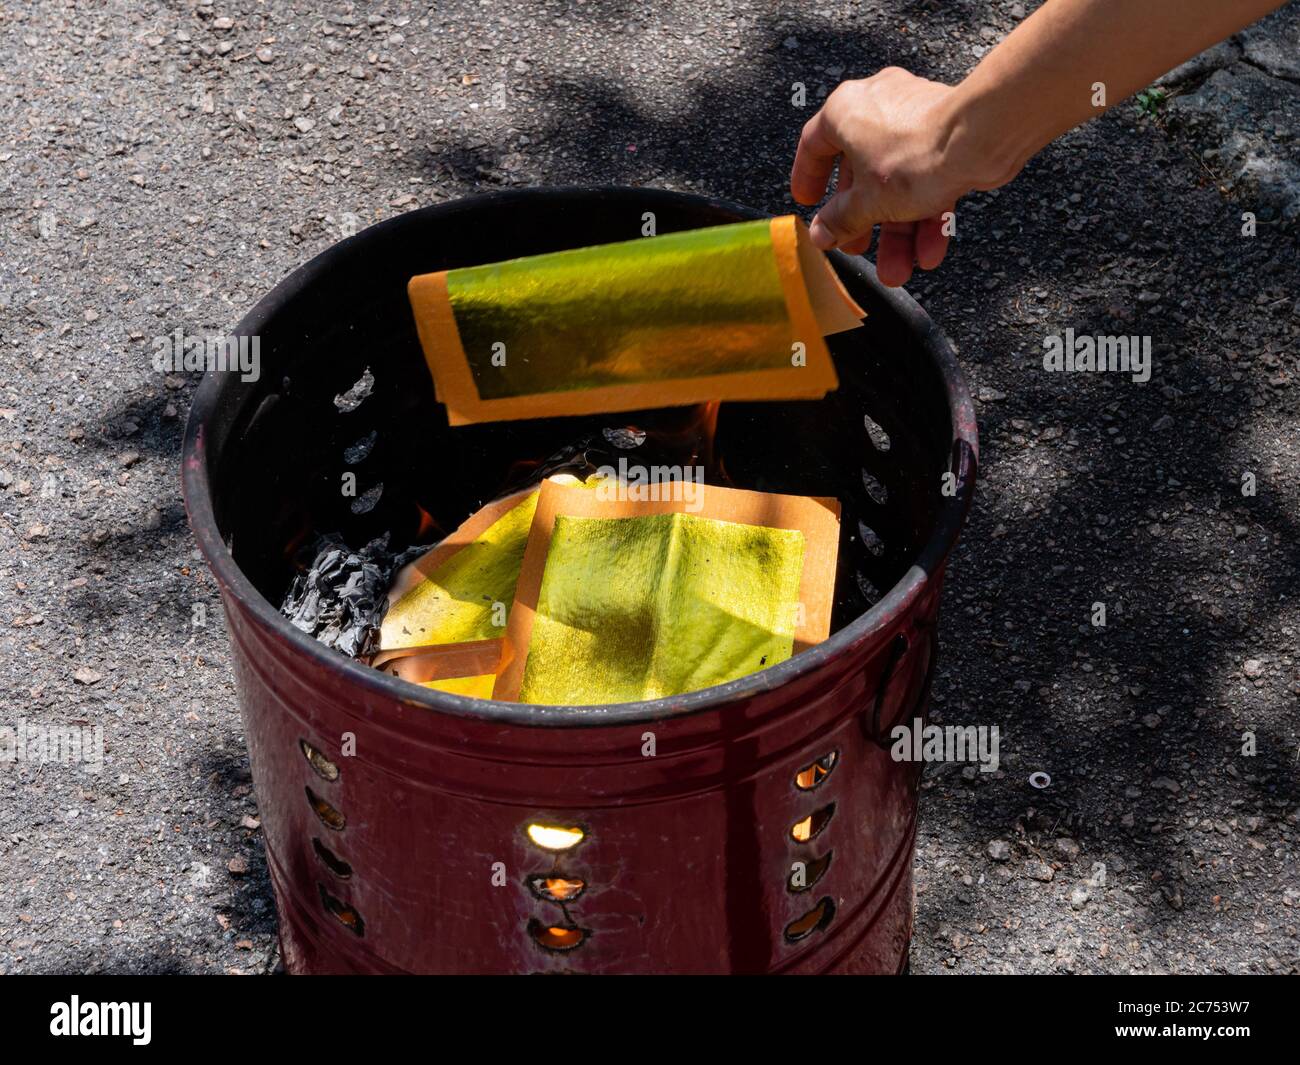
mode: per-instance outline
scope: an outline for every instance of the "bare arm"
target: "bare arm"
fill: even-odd
[[[997,187],[1011,180],[1033,154],[1064,132],[1100,113],[1095,85],[1104,86],[1105,105],[1121,101],[1169,69],[1282,5],[1276,0],[1048,0],[991,51],[957,87],[945,86],[891,67],[867,79],[841,84],[802,130],[790,186],[796,201],[810,205],[823,197],[837,160],[841,168],[836,193],[812,222],[812,237],[819,246],[861,253],[869,246],[874,225],[882,228],[876,258],[882,282],[897,285],[909,279],[914,262],[927,270],[939,264],[948,246],[941,219],[967,191]]]

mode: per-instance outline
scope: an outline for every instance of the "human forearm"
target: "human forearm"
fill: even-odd
[[[1119,102],[1177,65],[1282,5],[1278,0],[1049,0],[995,47],[958,86],[945,105],[957,162],[971,167],[973,187],[997,185],[1013,176],[1031,156],[1064,132],[1100,113],[1107,105]]]

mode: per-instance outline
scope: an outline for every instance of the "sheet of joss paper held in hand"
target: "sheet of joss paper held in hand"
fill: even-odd
[[[421,275],[410,279],[408,293],[424,355],[451,424],[613,412],[723,400],[819,399],[839,384],[823,337],[859,327],[865,315],[795,216],[783,216],[639,239]]]

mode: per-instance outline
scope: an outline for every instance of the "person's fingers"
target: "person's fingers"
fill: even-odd
[[[842,156],[839,163],[836,187],[836,192],[848,192],[854,185],[854,176],[852,162],[848,156]],[[847,254],[856,255],[864,254],[870,245],[873,233],[869,229],[864,235],[849,240],[840,244],[839,249]]]
[[[911,277],[916,253],[915,244],[915,223],[881,223],[876,257],[877,273],[882,284],[891,287],[897,287],[906,283]]]
[[[935,216],[916,223],[915,246],[916,262],[919,267],[926,270],[933,270],[944,260],[949,243],[949,237],[943,233],[944,222],[942,216]]]
[[[852,162],[848,155],[842,155],[839,161],[836,185],[836,192],[846,192],[853,187],[854,176]]]
[[[869,208],[869,201],[864,186],[858,185],[847,190],[836,192],[818,212],[810,225],[810,235],[815,246],[823,250],[841,246],[865,235],[869,237],[873,223]]]
[[[825,194],[836,160],[841,153],[841,148],[830,138],[823,110],[815,115],[803,126],[791,174],[791,193],[796,202],[806,205],[816,204]]]
[[[851,255],[864,255],[870,246],[872,239],[872,231],[869,229],[866,233],[861,236],[848,241],[839,246],[839,250]]]

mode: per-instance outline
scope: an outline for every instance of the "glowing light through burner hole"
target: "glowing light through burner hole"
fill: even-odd
[[[552,851],[561,851],[570,849],[582,841],[585,836],[584,830],[576,826],[563,826],[534,823],[528,825],[526,831],[531,841],[541,848]]]

